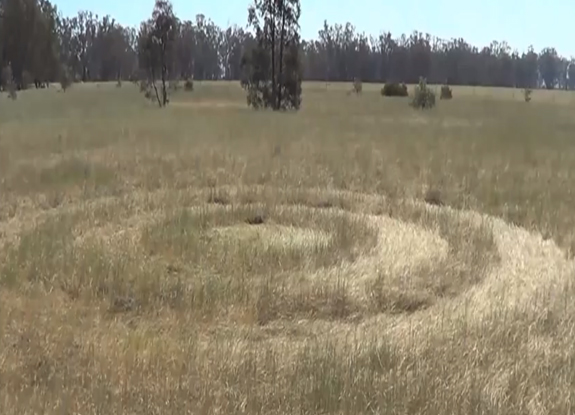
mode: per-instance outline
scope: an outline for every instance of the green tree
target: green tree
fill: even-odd
[[[299,19],[301,12],[299,0],[255,0],[253,5],[248,9],[248,22],[255,30],[256,44],[245,53],[242,60],[243,78],[241,83],[243,88],[247,91],[248,104],[255,108],[270,108],[274,110],[299,109],[301,102],[301,89],[302,73],[300,55]]]
[[[545,48],[539,56],[539,70],[544,81],[547,89],[554,89],[559,77],[559,58],[557,53],[554,48]]]
[[[54,77],[57,71],[57,35],[56,24],[57,16],[55,7],[48,0],[0,0],[0,35],[2,66],[11,65],[14,81],[19,89],[25,87],[24,74],[28,73],[30,77],[39,78]]]
[[[567,70],[568,86],[570,90],[575,90],[575,61],[572,60],[568,65]]]
[[[173,56],[173,50],[179,23],[173,11],[173,7],[170,1],[166,0],[156,0],[151,19],[142,24],[139,39],[140,65],[148,74],[148,81],[153,88],[159,107],[165,107],[169,101],[168,94],[168,72]],[[157,87],[158,78],[161,82],[161,97]]]

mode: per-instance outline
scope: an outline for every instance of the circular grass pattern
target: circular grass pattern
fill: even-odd
[[[382,196],[316,189],[272,188],[256,186],[201,189],[194,191],[134,195],[81,210],[60,212],[66,217],[65,226],[56,217],[53,226],[36,227],[6,253],[6,275],[27,273],[48,286],[63,289],[75,298],[81,296],[106,298],[114,305],[117,297],[128,298],[134,309],[153,309],[158,306],[181,308],[203,315],[241,313],[243,320],[262,323],[291,318],[340,319],[411,313],[430,307],[440,301],[456,297],[479,284],[497,263],[498,254],[489,223],[425,204],[387,199]],[[60,253],[42,265],[36,254],[38,241],[58,240]]]
[[[561,372],[570,342],[556,346],[556,339],[569,339],[573,264],[553,242],[487,215],[427,206],[420,202],[389,200],[380,196],[344,192],[256,188],[222,188],[218,204],[203,191],[135,194],[70,209],[59,208],[28,223],[15,241],[7,240],[0,275],[0,285],[23,282],[35,291],[44,285],[51,294],[23,298],[6,289],[2,299],[14,321],[22,314],[28,326],[8,325],[8,339],[27,343],[6,349],[31,367],[29,338],[21,333],[32,334],[49,362],[83,362],[75,343],[79,329],[87,340],[86,356],[108,364],[94,373],[124,377],[128,366],[139,380],[142,366],[133,362],[154,362],[151,371],[160,374],[151,385],[160,392],[167,375],[182,375],[180,368],[210,381],[212,391],[239,384],[255,396],[264,396],[278,384],[302,386],[303,393],[290,402],[292,389],[265,404],[295,402],[326,386],[352,385],[345,402],[387,390],[391,411],[399,386],[408,405],[413,395],[424,404],[440,390],[447,391],[432,410],[437,413],[463,403],[473,388],[504,400],[509,372],[526,380],[552,359],[560,376],[569,376],[568,370]],[[203,254],[218,255],[223,244],[272,246],[276,250],[329,252],[355,252],[347,260],[334,261],[323,267],[295,266],[279,272],[239,274],[235,268],[222,266],[222,274],[202,269],[182,247],[200,247]],[[334,245],[338,217],[376,232],[376,243],[363,244],[353,226],[350,245]],[[115,314],[108,319],[100,310],[102,299],[109,300]],[[524,357],[537,358],[534,364],[518,368],[516,361]],[[16,379],[20,379],[22,365],[13,365]],[[208,241],[197,244],[190,230]],[[558,337],[556,330],[565,322],[565,331]],[[312,413],[318,406],[310,404],[305,410]],[[359,401],[355,413],[367,407]],[[262,375],[269,387],[261,388]],[[340,387],[332,395],[341,398]],[[486,366],[505,370],[483,370]],[[89,308],[83,300],[94,301]],[[546,371],[539,377],[546,382]]]
[[[318,269],[337,266],[345,262],[352,262],[365,251],[371,249],[377,241],[376,230],[357,218],[340,213],[336,215],[325,212],[287,206],[243,205],[235,206],[208,205],[192,207],[167,214],[165,218],[146,227],[142,234],[142,245],[152,255],[159,255],[166,259],[195,269],[199,272],[214,274],[219,277],[252,279],[270,274],[300,271],[312,272]]]
[[[160,257],[209,280],[242,282],[251,302],[258,304],[257,315],[269,313],[264,308],[271,308],[270,316],[256,319],[266,321],[291,316],[333,318],[384,313],[409,313],[431,306],[441,299],[454,297],[481,281],[484,275],[497,260],[497,254],[490,229],[486,225],[467,220],[424,205],[388,200],[381,196],[307,189],[271,189],[263,187],[239,188],[229,187],[198,192],[199,197],[186,208],[166,214],[164,218],[148,225],[142,232],[142,245],[150,255]],[[261,306],[260,297],[265,297],[266,307]]]

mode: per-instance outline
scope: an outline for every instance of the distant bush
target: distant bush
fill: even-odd
[[[524,94],[524,98],[525,102],[530,102],[531,100],[531,96],[532,92],[533,92],[531,88],[525,88],[523,92]]]
[[[34,83],[34,80],[32,76],[29,71],[25,70],[24,70],[22,74],[22,89],[28,89],[29,86]]]
[[[146,80],[148,78],[148,74],[146,70],[138,69],[140,70],[135,70],[131,73],[130,77],[130,81],[135,85],[139,87],[141,86],[142,80]]]
[[[7,91],[10,98],[16,101],[17,97],[17,87],[15,82],[13,78],[13,74],[11,66],[8,65],[2,69],[2,75],[1,73],[2,81],[2,85],[5,91]]]
[[[177,79],[173,80],[172,79],[169,83],[169,89],[175,92],[179,90],[181,85],[180,86],[180,81]]]
[[[353,83],[353,92],[355,92],[357,94],[361,94],[362,90],[362,81],[358,78],[354,78]]]
[[[7,85],[11,82],[13,81],[13,77],[12,70],[10,65],[7,65],[2,69],[1,78],[2,87],[6,89]]]
[[[62,67],[60,73],[60,83],[61,87],[64,92],[72,86],[73,80],[73,79],[68,68],[66,67]]]
[[[268,108],[272,105],[271,100],[272,102],[271,96],[272,92],[271,83],[270,81],[266,81],[255,84],[247,83],[243,84],[247,92],[246,99],[248,105],[255,109],[264,109]]]
[[[153,82],[149,80],[144,78],[139,81],[139,89],[146,99],[155,102],[157,99],[156,91],[154,87],[154,83]]]
[[[400,84],[398,83],[386,83],[381,90],[381,95],[388,97],[408,97],[408,91],[407,87],[404,82]]]
[[[185,84],[184,82],[184,87],[185,91],[186,91],[190,92],[194,90],[194,84],[192,79],[186,79]]]
[[[427,86],[427,82],[425,78],[420,77],[419,84],[415,88],[414,95],[410,105],[417,109],[430,109],[434,107],[436,103],[435,93],[432,89]]]
[[[18,95],[17,92],[17,88],[15,83],[13,82],[11,82],[11,83],[7,85],[8,96],[13,100],[16,100]]]
[[[440,99],[443,100],[452,99],[453,97],[452,89],[447,85],[443,85],[441,88],[440,95]]]

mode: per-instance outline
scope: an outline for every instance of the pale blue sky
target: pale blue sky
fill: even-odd
[[[531,43],[537,51],[546,46],[554,46],[561,55],[568,57],[575,54],[575,39],[573,35],[573,19],[575,15],[575,0],[569,0],[410,0],[302,0],[302,14],[300,22],[303,38],[316,37],[325,19],[330,23],[344,23],[348,21],[355,25],[358,31],[376,35],[383,30],[390,31],[395,36],[415,30],[445,38],[460,37],[477,46],[487,45],[493,40],[506,40],[510,46],[523,52]],[[109,14],[122,24],[136,25],[150,15],[155,0],[54,0],[58,7],[65,15],[74,14],[79,10],[92,10],[100,15]],[[247,16],[247,7],[252,0],[173,0],[174,9],[179,18],[194,20],[196,14],[204,14],[220,26],[226,26],[232,22],[245,27]]]

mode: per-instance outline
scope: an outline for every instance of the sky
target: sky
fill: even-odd
[[[466,0],[301,0],[302,12],[300,20],[301,34],[304,39],[316,38],[325,18],[329,24],[351,22],[357,31],[377,36],[382,31],[390,31],[394,37],[404,34],[409,34],[415,30],[445,39],[461,38],[478,47],[489,45],[493,40],[504,41],[521,53],[531,45],[538,51],[545,47],[555,47],[559,54],[568,57],[575,56],[575,40],[571,29],[575,10],[575,0],[476,0],[472,2]],[[74,15],[80,10],[89,10],[101,16],[108,14],[124,25],[136,26],[151,15],[154,0],[54,0],[63,15]],[[194,20],[197,14],[203,14],[222,28],[235,23],[245,27],[247,20],[247,8],[253,0],[171,0],[176,14],[182,20]],[[542,21],[541,16],[552,16],[552,20]]]

